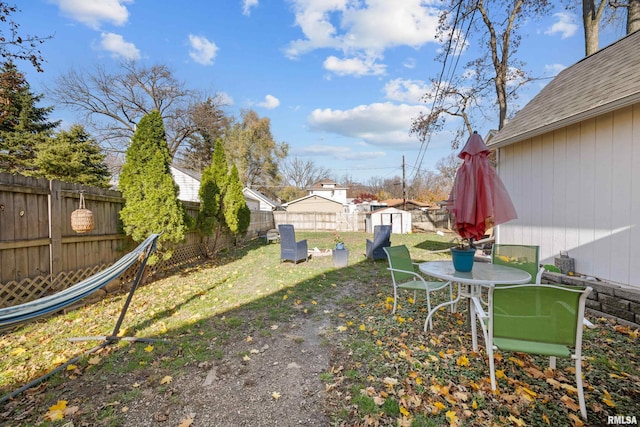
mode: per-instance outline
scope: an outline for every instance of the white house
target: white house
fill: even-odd
[[[252,210],[269,211],[273,211],[277,206],[278,208],[278,203],[270,199],[259,191],[246,187],[242,189],[248,207]]]
[[[201,174],[197,172],[172,165],[171,164],[170,169],[175,183],[178,185],[179,189],[178,199],[183,201],[200,202],[198,194],[201,180]]]
[[[338,201],[343,205],[347,205],[347,188],[339,186],[339,184],[335,182],[331,181],[319,181],[312,186],[307,189],[310,195],[317,195],[326,198]]]
[[[498,226],[496,242],[540,245],[542,263],[553,263],[555,257],[565,250],[575,261],[575,271],[611,282],[640,288],[640,263],[636,258],[640,241],[640,90],[640,32],[635,32],[589,56],[561,72],[500,131],[488,141],[489,148],[498,148],[498,173],[509,191],[519,218]]]

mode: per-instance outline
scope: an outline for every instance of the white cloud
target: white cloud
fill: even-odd
[[[389,81],[384,88],[386,98],[395,101],[412,103],[416,104],[420,103],[422,98],[430,89],[430,87],[422,81],[416,80],[408,80],[399,78]]]
[[[252,8],[257,6],[258,4],[258,0],[244,0],[243,9],[243,14],[246,15],[250,15],[251,9]]]
[[[544,67],[545,75],[549,75],[554,76],[556,75],[566,68],[568,68],[564,65],[560,64],[546,64]]]
[[[212,65],[218,49],[215,43],[202,36],[197,36],[190,34],[189,37],[189,43],[191,48],[188,55],[196,62],[202,65]]]
[[[102,22],[107,22],[119,26],[124,25],[128,20],[129,14],[125,4],[134,2],[132,0],[52,0],[60,9],[63,15],[82,23],[93,29],[99,30]]]
[[[553,14],[557,21],[543,33],[550,35],[560,34],[562,39],[570,37],[574,35],[578,29],[578,25],[576,24],[576,20],[574,15],[569,13],[563,12]]]
[[[342,51],[346,57],[368,58],[359,65],[374,64],[376,59],[380,59],[385,50],[392,47],[408,45],[417,48],[429,42],[436,42],[435,35],[438,24],[438,9],[431,7],[423,0],[404,0],[400,2],[381,0],[352,1],[346,0],[292,0],[296,17],[295,21],[303,33],[305,37],[291,41],[284,52],[288,57],[294,58],[316,49],[330,48]],[[332,57],[329,65],[333,65],[337,71],[357,65]]]
[[[415,58],[407,58],[402,64],[405,68],[412,69],[414,69],[416,66],[416,62]]]
[[[234,100],[232,96],[225,92],[218,92],[216,95],[220,103],[220,105],[229,106],[234,105]]]
[[[366,75],[380,75],[385,74],[386,66],[375,62],[375,58],[368,58],[362,59],[358,58],[340,59],[334,56],[330,56],[323,62],[323,67],[327,70],[339,75],[351,75],[359,77]]]
[[[265,96],[265,101],[262,102],[257,104],[258,106],[263,107],[269,109],[273,109],[279,106],[281,104],[280,103],[279,99],[269,94]]]
[[[369,144],[389,146],[407,144],[416,144],[416,138],[409,136],[409,127],[412,119],[418,116],[420,112],[425,112],[425,106],[415,106],[403,104],[397,105],[388,102],[359,106],[349,110],[315,109],[307,119],[310,128],[319,131],[327,132],[353,138],[360,138]]]
[[[122,35],[111,33],[101,33],[100,48],[107,51],[111,52],[112,56],[118,58],[123,58],[129,60],[136,60],[141,58],[140,51],[136,48],[135,44],[125,41]]]

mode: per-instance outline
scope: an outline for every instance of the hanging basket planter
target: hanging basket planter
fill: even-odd
[[[93,214],[90,210],[85,208],[85,203],[83,194],[81,191],[80,198],[79,209],[75,210],[71,213],[71,226],[74,231],[78,233],[84,233],[92,231],[94,227],[94,219]]]

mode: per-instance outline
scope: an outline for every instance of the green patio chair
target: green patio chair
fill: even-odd
[[[581,353],[583,324],[586,298],[593,288],[561,286],[548,284],[521,284],[519,285],[499,285],[489,289],[489,303],[488,336],[486,342],[487,352],[489,359],[492,391],[496,389],[494,350],[511,351],[550,356],[550,367],[555,368],[556,357],[574,358],[575,371],[581,416],[587,418],[582,380]]]
[[[526,271],[531,275],[531,283],[541,283],[542,274],[545,270],[539,266],[539,247],[531,245],[501,244],[494,244],[492,250],[492,263],[503,265]]]
[[[395,314],[397,308],[398,288],[410,290],[414,290],[414,302],[417,296],[417,291],[426,291],[427,312],[431,311],[430,292],[449,287],[449,298],[453,301],[453,292],[451,282],[435,281],[427,281],[419,274],[416,271],[417,264],[412,262],[408,248],[403,244],[398,246],[383,247],[389,262],[389,269],[391,273],[393,283],[394,297],[393,313]],[[430,320],[428,325],[432,328],[432,320]],[[425,321],[425,331],[427,326]],[[454,311],[453,305],[451,310]]]

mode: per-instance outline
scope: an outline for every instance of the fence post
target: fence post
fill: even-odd
[[[61,257],[62,251],[62,207],[61,182],[56,180],[51,180],[50,185],[48,201],[49,218],[49,236],[50,242],[49,246],[50,254],[50,272],[52,280],[56,275],[62,271],[62,261]]]

